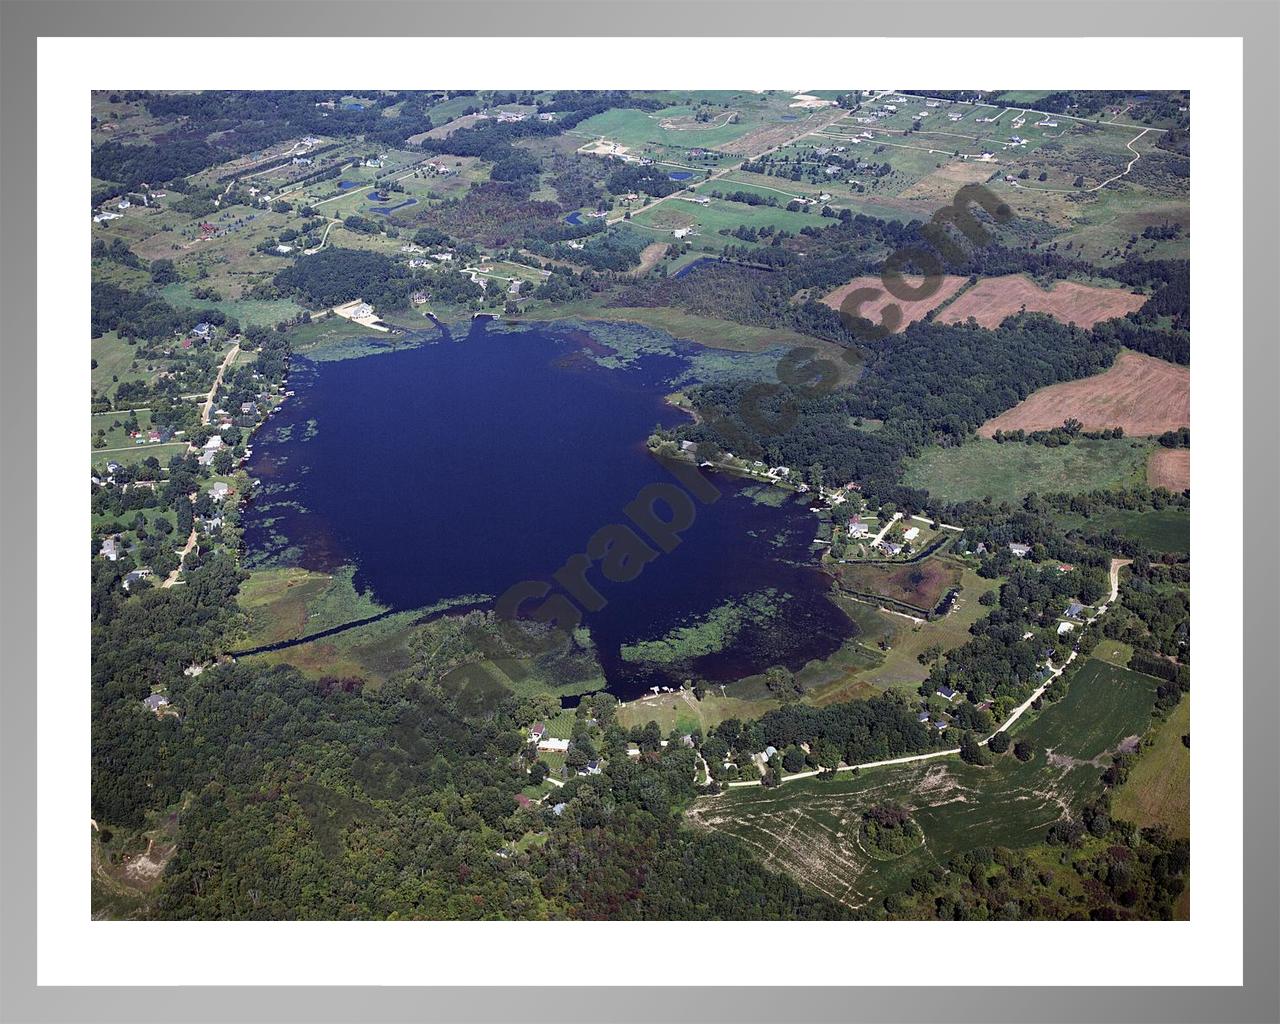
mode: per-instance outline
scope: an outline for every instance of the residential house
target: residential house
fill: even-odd
[[[958,695],[958,691],[956,691],[947,685],[944,685],[936,690],[937,695],[942,696],[945,700],[950,701],[954,700]]]
[[[1065,613],[1067,617],[1075,619],[1081,618],[1085,608],[1080,602],[1072,601],[1068,606]]]
[[[170,702],[166,696],[159,694],[152,694],[142,701],[150,711],[158,713],[161,708],[168,706]]]
[[[116,561],[123,552],[117,535],[113,535],[105,538],[102,542],[99,554],[107,559],[111,561]]]
[[[568,751],[569,741],[567,738],[545,737],[536,743],[538,751],[563,753]]]
[[[1065,621],[1059,623],[1057,630],[1058,635],[1064,635],[1074,630],[1075,627],[1073,623]]]
[[[127,591],[131,589],[132,585],[140,581],[148,579],[152,576],[152,569],[144,567],[127,573],[122,582],[123,588]]]
[[[224,501],[230,492],[229,484],[219,481],[212,484],[208,491],[209,495],[216,501]]]
[[[542,740],[546,730],[545,724],[541,722],[535,722],[531,728],[529,733],[529,737],[532,742],[537,743]]]
[[[1007,545],[1009,550],[1015,557],[1024,558],[1031,552],[1031,546],[1023,543],[1012,542]]]
[[[919,536],[920,532],[919,527],[912,526],[903,533],[903,539],[908,542],[914,541]]]

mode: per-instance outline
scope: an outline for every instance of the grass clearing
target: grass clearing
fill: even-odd
[[[934,498],[948,502],[980,499],[989,495],[995,502],[1019,503],[1027,493],[1081,492],[1137,485],[1145,482],[1146,460],[1153,446],[1148,441],[1128,439],[1105,441],[1077,440],[1064,447],[1052,448],[1037,444],[1015,443],[998,444],[986,439],[977,439],[954,448],[931,448],[906,463],[905,485],[927,489]]]
[[[1190,735],[1190,697],[1186,696],[1167,718],[1156,727],[1124,784],[1117,789],[1113,801],[1113,816],[1131,821],[1143,827],[1163,823],[1175,837],[1190,836],[1190,747],[1182,741]]]
[[[1088,517],[1080,515],[1063,515],[1058,522],[1067,529],[1080,529],[1089,533],[1107,534],[1113,530],[1130,539],[1144,544],[1156,553],[1190,553],[1190,512],[1182,509],[1167,509],[1143,511],[1133,511],[1113,509]]]

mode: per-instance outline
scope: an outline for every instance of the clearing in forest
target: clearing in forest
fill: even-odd
[[[963,322],[971,317],[984,327],[995,328],[1006,318],[1022,310],[1046,313],[1063,322],[1072,322],[1087,329],[1104,320],[1122,316],[1141,308],[1148,298],[1125,289],[1090,286],[1071,281],[1059,281],[1046,290],[1024,275],[1016,274],[981,280],[938,317],[942,323]]]
[[[896,303],[901,309],[901,321],[894,333],[901,331],[956,294],[967,279],[961,276],[948,275],[943,278],[940,286],[934,294],[914,301],[899,299],[886,290],[879,276],[864,276],[856,278],[830,292],[820,301],[838,312],[846,297],[855,290],[864,288],[873,289],[879,294],[867,298],[858,308],[856,313],[877,325],[881,324],[883,308]],[[918,287],[923,280],[912,275],[904,275],[907,285],[913,288]]]
[[[1176,493],[1190,488],[1190,448],[1175,449],[1157,448],[1151,455],[1147,469],[1147,483],[1153,487],[1163,487]]]
[[[1108,370],[1087,378],[1053,385],[1038,390],[1016,406],[987,421],[978,429],[981,436],[992,437],[997,430],[1008,431],[1019,429],[1029,431],[1055,429],[1070,417],[1080,421],[1086,431],[1122,427],[1129,436],[1155,435],[1189,425],[1189,368],[1135,352],[1122,352]]]

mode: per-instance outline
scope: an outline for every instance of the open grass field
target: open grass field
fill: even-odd
[[[1182,740],[1190,734],[1190,699],[1188,695],[1151,734],[1151,746],[1145,746],[1125,783],[1116,791],[1113,801],[1113,817],[1131,821],[1142,827],[1163,823],[1175,836],[1186,837],[1190,835],[1190,749]]]
[[[1078,492],[1135,485],[1144,482],[1147,458],[1152,446],[1150,442],[1128,439],[1105,441],[1078,440],[1067,446],[1051,448],[1041,445],[1008,443],[1000,445],[983,438],[952,448],[931,447],[906,463],[905,484],[926,489],[934,498],[944,501],[961,501],[989,496],[998,502],[1018,503],[1028,493]]]
[[[693,121],[694,107],[676,106],[656,111],[646,111],[635,109],[612,109],[584,120],[575,127],[574,134],[590,138],[601,137],[621,144],[638,152],[654,147],[671,146],[712,148],[733,142],[747,133],[753,126],[740,116],[736,124],[720,110],[713,111],[715,115],[710,121],[699,123]]]
[[[988,767],[974,767],[954,758],[868,770],[855,776],[845,773],[832,780],[806,779],[772,789],[740,787],[697,802],[686,815],[691,826],[725,832],[742,840],[766,864],[851,907],[862,906],[904,886],[912,875],[977,846],[1027,847],[1042,841],[1047,827],[1091,798],[1100,790],[1099,774],[1115,748],[1146,730],[1154,695],[1154,680],[1089,659],[1074,675],[1066,696],[1016,731],[1036,749],[1032,760],[1024,764],[1005,754]],[[923,846],[890,862],[871,858],[856,842],[861,814],[873,804],[888,800],[905,804],[926,835]]]
[[[1180,492],[1190,488],[1190,449],[1175,449],[1157,448],[1152,453],[1147,466],[1147,483],[1153,487],[1163,487],[1174,492]]]
[[[109,462],[115,462],[123,466],[129,466],[138,464],[153,456],[164,466],[176,455],[181,454],[189,449],[185,441],[176,443],[135,445],[114,449],[91,449],[91,467],[103,467]]]
[[[704,735],[720,722],[730,718],[753,719],[778,706],[778,701],[770,699],[740,699],[720,693],[720,687],[708,688],[702,700],[696,699],[691,691],[657,694],[620,704],[617,710],[617,720],[624,728],[656,721],[665,735],[673,729],[688,731],[694,728],[702,728]]]
[[[839,311],[843,302],[853,291],[861,289],[874,289],[877,295],[866,298],[856,310],[851,309],[851,313],[862,316],[878,325],[882,322],[885,307],[896,304],[902,312],[900,322],[894,333],[923,318],[929,311],[938,307],[960,291],[967,279],[957,275],[945,275],[934,295],[916,300],[898,299],[886,290],[879,277],[867,276],[858,277],[835,289],[821,299],[822,303],[835,310]],[[918,287],[924,279],[904,274],[906,284],[913,288]]]
[[[875,563],[853,563],[840,565],[836,571],[839,586],[855,592],[874,594],[910,606],[925,615],[934,609],[948,590],[961,582],[961,566],[943,557],[931,556],[918,562],[899,565]]]
[[[1190,553],[1190,513],[1179,509],[1164,509],[1156,511],[1144,511],[1110,510],[1087,518],[1074,515],[1060,517],[1060,524],[1067,528],[1077,528],[1104,533],[1114,530],[1125,536],[1142,543],[1157,553]]]
[[[1045,313],[1065,323],[1075,323],[1086,330],[1101,321],[1125,315],[1140,309],[1148,297],[1120,287],[1098,287],[1067,280],[1057,281],[1049,288],[1043,288],[1023,274],[982,279],[938,315],[941,323],[958,323],[972,318],[983,327],[995,328],[1006,318],[1022,310]]]
[[[1138,353],[1126,351],[1120,353],[1111,367],[1103,373],[1079,380],[1060,383],[1038,390],[1016,406],[983,424],[978,431],[983,437],[991,437],[996,431],[1054,429],[1070,417],[1079,420],[1087,431],[1121,426],[1129,436],[1155,435],[1189,425],[1190,368]]]

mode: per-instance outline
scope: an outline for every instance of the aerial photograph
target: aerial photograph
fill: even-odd
[[[369,90],[338,86],[330,91],[101,91],[90,94],[91,340],[89,551],[91,586],[91,906],[94,920],[1154,921],[1190,919],[1190,90]]]

